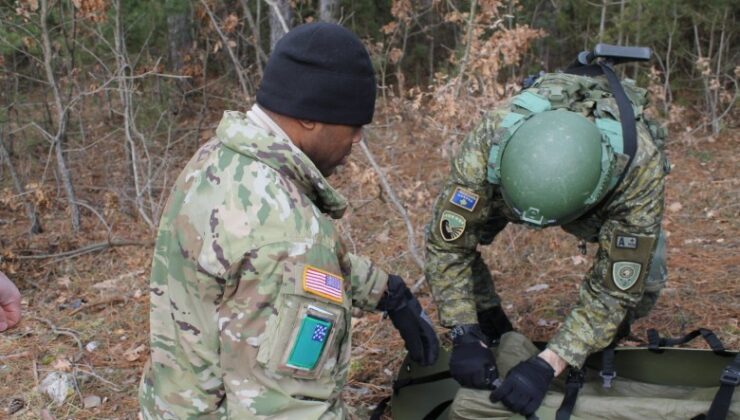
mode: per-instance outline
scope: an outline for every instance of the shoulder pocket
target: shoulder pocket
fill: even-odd
[[[269,318],[265,332],[257,354],[257,362],[269,370],[289,374],[296,378],[311,379],[331,375],[336,368],[343,349],[348,344],[347,335],[348,310],[345,306],[347,297],[339,303],[331,286],[336,286],[335,281],[342,278],[336,275],[333,280],[330,273],[316,270],[311,272],[312,265],[298,265],[293,272],[286,273],[284,283],[276,304],[276,313]],[[327,296],[322,296],[305,287],[306,277],[316,273],[322,273],[328,276],[323,279],[319,276],[316,281],[327,281],[330,285],[318,290]]]

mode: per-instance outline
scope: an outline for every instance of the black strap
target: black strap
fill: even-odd
[[[628,161],[618,179],[616,185],[620,185],[628,171],[637,151],[637,135],[634,109],[610,63],[606,61],[601,61],[597,64],[585,65],[581,65],[577,63],[565,70],[566,73],[594,77],[602,74],[606,76],[612,94],[617,104],[619,112],[619,120],[622,128],[623,148],[623,153],[628,154]],[[599,203],[608,203],[617,187],[615,186]],[[589,212],[593,211],[601,206],[597,204],[592,207]]]
[[[602,384],[603,388],[611,388],[613,380],[617,377],[615,366],[615,344],[612,344],[605,349],[602,353],[602,368],[599,374],[602,378]]]
[[[727,353],[723,344],[719,338],[711,330],[704,328],[699,328],[681,337],[673,338],[661,337],[659,333],[654,329],[649,329],[647,332],[648,344],[648,350],[658,353],[662,352],[661,347],[672,347],[678,345],[684,344],[701,335],[709,345],[713,352],[717,354],[723,355]]]
[[[452,404],[453,400],[448,400],[441,403],[436,406],[425,416],[424,416],[423,420],[436,420],[445,410],[446,408]]]
[[[447,379],[452,377],[450,371],[444,371],[429,375],[416,378],[404,379],[399,379],[393,382],[393,392],[396,393],[401,389],[408,386],[418,385],[441,380]]]
[[[635,156],[637,149],[637,136],[634,110],[619,80],[610,64],[603,61],[598,64],[608,80],[612,93],[619,109],[623,140],[623,152],[630,157],[625,168],[621,175],[618,183],[620,184]]]
[[[705,420],[723,420],[727,417],[733,394],[735,389],[740,383],[740,352],[731,363],[724,369],[720,379],[720,387],[713,400],[708,413]]]
[[[556,413],[556,420],[569,420],[574,409],[579,392],[582,387],[585,380],[585,367],[581,369],[578,369],[571,367],[566,380],[566,391],[562,402]]]
[[[388,403],[391,399],[390,395],[382,400],[381,400],[372,412],[370,417],[369,420],[380,420],[385,411],[386,408]]]

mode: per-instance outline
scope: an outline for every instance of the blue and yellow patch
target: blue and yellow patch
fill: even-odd
[[[468,211],[473,212],[479,200],[479,195],[476,194],[470,191],[458,186],[454,191],[449,201],[453,204]]]

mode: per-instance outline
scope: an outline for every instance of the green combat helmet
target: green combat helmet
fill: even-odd
[[[555,110],[534,114],[513,130],[500,147],[497,166],[503,198],[525,223],[538,227],[565,224],[577,218],[602,199],[611,187],[616,160],[609,142],[595,124],[580,114],[565,110]]]

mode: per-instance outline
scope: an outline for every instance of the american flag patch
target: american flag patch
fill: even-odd
[[[311,266],[306,266],[303,275],[303,289],[306,291],[328,299],[341,304],[343,300],[343,279],[339,276],[316,268]]]

